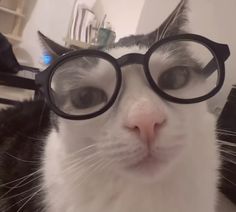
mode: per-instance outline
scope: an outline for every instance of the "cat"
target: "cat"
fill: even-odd
[[[197,105],[176,105],[168,106],[148,88],[140,76],[142,71],[138,65],[123,67],[125,90],[114,108],[94,119],[81,122],[58,119],[58,131],[52,130],[46,142],[43,167],[44,172],[43,181],[47,191],[47,197],[46,201],[49,211],[55,212],[66,211],[82,211],[86,212],[99,211],[107,212],[150,211],[162,211],[169,212],[174,210],[179,212],[196,211],[214,211],[217,199],[218,170],[220,162],[216,141],[214,117],[208,113],[205,101]],[[146,36],[136,36],[122,39],[112,48],[108,49],[108,53],[116,58],[129,53],[145,53],[149,45],[162,38],[177,34],[184,33],[183,27],[186,22],[186,6],[183,0],[160,28]],[[154,168],[152,163],[139,169],[131,166],[144,158],[146,137],[150,137],[153,147],[157,149],[156,155],[165,158],[170,163],[165,165],[160,164]],[[159,139],[152,128],[152,123],[160,126]],[[195,114],[205,114],[200,116]]]
[[[113,106],[107,111],[99,116],[86,120],[74,121],[61,118],[51,112],[43,100],[25,102],[0,113],[0,129],[2,142],[0,148],[0,207],[1,211],[28,212],[36,211],[53,212],[146,212],[197,212],[202,211],[215,212],[220,174],[220,154],[215,131],[216,125],[216,118],[208,111],[206,101],[196,104],[184,105],[167,102],[155,94],[144,79],[142,67],[133,64],[122,68],[123,78],[123,87],[120,95]],[[130,53],[145,53],[150,46],[156,41],[169,36],[185,33],[185,27],[187,20],[187,10],[186,1],[182,0],[171,14],[158,29],[146,35],[131,36],[124,38],[105,50],[115,58]],[[145,159],[147,146],[153,149],[154,155],[160,160]],[[26,121],[31,122],[30,126],[22,124]]]

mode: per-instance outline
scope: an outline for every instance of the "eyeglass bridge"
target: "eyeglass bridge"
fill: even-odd
[[[144,56],[143,54],[135,53],[132,53],[124,55],[123,56],[117,59],[117,61],[120,67],[132,64],[143,64],[144,62]]]

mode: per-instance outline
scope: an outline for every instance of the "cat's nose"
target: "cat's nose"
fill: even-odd
[[[166,116],[162,109],[158,109],[158,106],[154,106],[147,102],[143,101],[136,104],[132,107],[128,113],[127,119],[126,120],[125,127],[134,132],[138,135],[143,142],[147,142],[149,144],[153,142],[156,138],[159,130],[166,120]]]

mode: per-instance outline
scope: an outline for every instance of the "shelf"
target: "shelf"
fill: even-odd
[[[77,40],[73,40],[66,38],[63,40],[65,41],[67,45],[72,45],[85,49],[90,48],[92,45],[88,43],[82,42]]]
[[[5,13],[11,14],[22,18],[26,17],[24,15],[14,10],[13,10],[0,6],[0,11],[7,12]]]

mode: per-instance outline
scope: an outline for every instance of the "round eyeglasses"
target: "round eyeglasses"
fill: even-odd
[[[186,104],[201,102],[211,97],[217,93],[223,85],[225,74],[224,63],[230,54],[228,45],[216,43],[199,35],[191,34],[184,34],[166,38],[157,42],[149,48],[145,54],[141,54],[135,53],[127,54],[117,59],[105,52],[90,49],[86,50],[74,51],[62,56],[44,71],[36,75],[36,82],[50,107],[55,113],[64,118],[76,120],[82,120],[95,117],[107,111],[114,103],[119,93],[122,83],[122,74],[121,67],[134,64],[138,64],[142,65],[147,80],[153,91],[162,98],[173,103]]]

